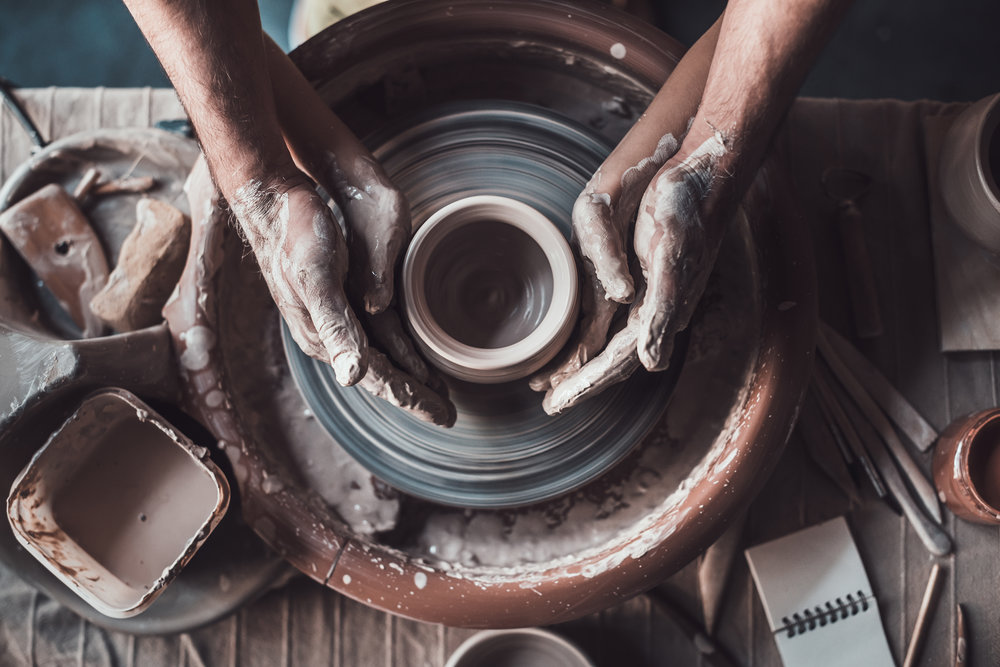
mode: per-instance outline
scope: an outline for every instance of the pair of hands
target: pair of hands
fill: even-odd
[[[450,427],[456,418],[444,384],[414,349],[393,308],[393,269],[411,233],[407,203],[372,157],[319,100],[277,47],[269,47],[268,56],[275,87],[279,122],[298,131],[285,131],[285,140],[298,165],[264,182],[251,179],[228,198],[294,339],[308,355],[331,364],[341,385],[356,384],[429,422]],[[584,188],[573,210],[574,237],[582,258],[582,316],[576,337],[556,360],[529,381],[533,389],[546,392],[542,407],[550,414],[558,413],[629,377],[641,365],[652,371],[664,370],[669,362],[675,334],[686,327],[713,265],[724,224],[713,212],[719,200],[716,177],[727,152],[717,132],[693,119],[718,32],[718,24],[692,48],[648,110]],[[336,222],[303,170],[332,195],[345,217],[350,247]],[[607,340],[618,309],[632,303],[625,326]],[[634,262],[626,248],[634,219]],[[381,348],[368,347],[366,330]],[[316,136],[315,127],[335,129]]]
[[[297,342],[309,354],[332,365],[341,384],[357,384],[426,420],[448,426],[456,415],[440,380],[420,359],[391,307],[394,265],[410,233],[409,209],[388,178],[351,132],[334,116],[287,57],[262,32],[256,5],[252,0],[124,0],[168,73],[196,127],[216,184],[232,206],[271,291]],[[780,118],[849,0],[730,0],[724,16],[687,52],[649,108],[589,182],[574,210],[574,232],[583,257],[584,289],[579,337],[553,366],[530,381],[535,389],[547,391],[543,404],[550,413],[560,412],[628,376],[641,365],[659,371],[668,363],[674,335],[687,325],[709,274],[730,212],[752,178]],[[311,182],[330,192],[345,215],[350,245]],[[618,305],[632,302],[626,325],[607,340]],[[632,261],[627,250],[630,224],[636,209]],[[367,331],[382,349],[368,347]]]

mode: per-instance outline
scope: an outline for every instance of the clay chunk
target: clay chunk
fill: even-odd
[[[108,274],[107,262],[99,239],[74,198],[59,185],[49,184],[0,214],[0,230],[82,330],[84,337],[93,337],[102,334],[103,324],[88,310],[87,305],[97,292],[104,287]]]
[[[119,332],[132,331],[157,324],[162,320],[161,309],[180,278],[184,265],[190,237],[190,220],[184,213],[167,203],[153,198],[143,198],[138,201],[136,208],[136,224],[122,245],[117,264],[111,273],[105,286],[89,303],[92,311]]]

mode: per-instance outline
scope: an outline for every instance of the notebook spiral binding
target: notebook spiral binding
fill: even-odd
[[[844,598],[838,597],[833,601],[827,601],[824,605],[804,610],[782,618],[783,627],[777,631],[787,631],[788,637],[794,637],[827,625],[869,610],[871,603],[861,590],[855,594],[847,594]]]

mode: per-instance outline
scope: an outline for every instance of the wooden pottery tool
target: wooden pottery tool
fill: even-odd
[[[927,515],[919,502],[915,500],[880,435],[873,425],[868,421],[857,405],[852,402],[844,402],[842,406],[848,420],[854,423],[860,438],[864,443],[875,467],[884,481],[891,497],[898,505],[918,536],[930,553],[936,556],[942,556],[951,552],[951,540],[937,521]]]
[[[826,195],[837,202],[837,225],[847,266],[847,279],[856,332],[860,338],[872,338],[882,334],[883,328],[874,276],[874,272],[864,235],[864,221],[858,204],[869,191],[871,183],[870,176],[849,169],[829,168],[822,174],[821,181]]]
[[[897,436],[890,422],[847,365],[836,352],[824,331],[820,330],[818,337],[818,348],[821,355],[864,416],[877,431],[880,437],[905,475],[918,500],[930,516],[940,525],[942,518],[940,504],[932,486]]]
[[[860,493],[851,475],[844,455],[833,434],[824,422],[813,391],[806,396],[797,424],[810,457],[820,468],[843,492],[852,503],[860,503]]]
[[[944,430],[934,451],[933,466],[934,482],[947,507],[957,516],[968,521],[992,525],[1000,525],[1000,407],[971,414],[956,420]]]
[[[967,660],[968,650],[968,642],[966,626],[963,609],[960,603],[956,605],[956,632],[955,655],[955,667],[966,667],[968,664]]]
[[[91,168],[80,179],[72,196],[58,184],[48,184],[0,213],[0,229],[12,245],[69,314],[86,338],[98,336],[104,332],[104,323],[89,309],[90,300],[105,286],[109,271],[104,249],[100,240],[79,205],[96,181],[99,173]]]
[[[834,390],[829,371],[818,362],[814,367],[813,385],[820,400],[820,406],[825,415],[831,430],[839,434],[847,443],[854,457],[860,464],[877,495],[881,498],[887,497],[888,490],[869,453],[874,444],[863,442],[850,418],[845,411]]]
[[[722,602],[735,558],[740,549],[741,540],[748,513],[744,511],[734,519],[722,534],[705,552],[700,558],[697,566],[699,592],[701,598],[705,630],[709,636],[714,634]]]
[[[33,146],[33,152],[37,152],[46,146],[47,143],[17,97],[13,93],[15,85],[7,79],[0,77],[0,97],[22,127],[32,142]]]
[[[698,650],[703,662],[711,667],[736,667],[736,663],[719,644],[712,640],[707,632],[686,614],[678,608],[661,590],[655,588],[645,593],[653,606],[673,622]]]
[[[936,599],[941,569],[940,563],[935,563],[932,567],[908,646],[902,667],[913,667],[916,663],[923,640],[926,634],[928,620]]]
[[[912,405],[866,357],[845,338],[824,322],[820,322],[820,328],[831,348],[841,359],[876,403],[894,423],[911,441],[921,451],[927,451],[937,438],[937,433]]]
[[[196,552],[222,518],[229,504],[230,491],[226,478],[208,456],[207,450],[194,444],[132,393],[118,389],[106,389],[90,395],[39,451],[14,482],[7,500],[7,515],[19,543],[58,578],[103,615],[121,619],[140,613],[154,601]]]

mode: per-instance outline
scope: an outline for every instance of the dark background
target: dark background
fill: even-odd
[[[995,0],[856,0],[805,84],[801,94],[831,97],[972,100],[1000,91],[1000,3]],[[24,86],[167,86],[168,82],[121,0],[0,0],[0,75]],[[659,0],[657,7],[660,27],[688,45],[707,27],[725,4],[722,0]],[[287,49],[288,18],[293,0],[259,0],[265,29]]]

